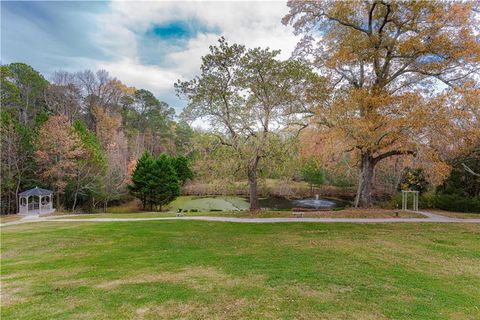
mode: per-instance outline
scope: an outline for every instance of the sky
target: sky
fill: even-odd
[[[127,85],[152,91],[159,99],[167,102],[179,112],[186,105],[186,101],[178,99],[172,85],[177,79],[189,80],[198,74],[202,56],[208,52],[208,46],[216,43],[220,36],[224,36],[228,42],[244,44],[248,47],[268,47],[282,50],[281,58],[289,58],[298,40],[291,27],[282,25],[281,19],[288,11],[285,1],[256,2],[238,1],[221,2],[217,1],[202,2],[172,1],[109,1],[1,1],[1,63],[23,62],[29,64],[49,79],[54,71],[62,70],[73,72],[89,69],[93,70],[104,69]]]

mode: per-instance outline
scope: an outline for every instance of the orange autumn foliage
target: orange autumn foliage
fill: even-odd
[[[63,116],[51,116],[42,126],[39,131],[37,142],[37,150],[35,154],[37,163],[41,172],[40,176],[47,181],[51,183],[55,186],[57,192],[62,194],[67,184],[67,180],[75,176],[78,164],[78,160],[88,156],[87,151],[82,147],[80,138],[73,130],[67,118]]]

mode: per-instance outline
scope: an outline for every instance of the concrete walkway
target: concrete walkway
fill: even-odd
[[[306,217],[302,218],[289,217],[271,218],[246,218],[228,217],[206,216],[166,217],[144,218],[64,218],[52,216],[50,217],[27,217],[20,220],[2,224],[0,226],[2,227],[27,223],[38,222],[121,222],[177,220],[208,221],[219,222],[252,223],[274,223],[297,222],[328,223],[475,223],[480,224],[480,219],[468,219],[452,218],[422,211],[418,212],[426,217],[424,218],[310,218]]]

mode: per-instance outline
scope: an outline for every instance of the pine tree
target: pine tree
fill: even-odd
[[[174,165],[174,160],[165,154],[162,154],[153,162],[152,169],[149,174],[150,176],[148,181],[150,194],[150,199],[152,204],[160,207],[160,211],[163,206],[173,201],[176,197],[180,195],[180,189],[179,180]]]
[[[182,185],[188,180],[193,178],[193,173],[191,169],[189,164],[189,160],[184,156],[178,156],[177,158],[173,158],[172,161],[177,174],[178,178]]]
[[[150,184],[151,173],[154,161],[152,157],[148,151],[145,151],[138,161],[137,160],[136,166],[132,173],[131,180],[131,184],[128,185],[128,189],[132,195],[141,200],[144,210],[149,201],[150,189],[151,182]]]

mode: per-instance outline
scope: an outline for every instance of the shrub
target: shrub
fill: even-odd
[[[476,213],[480,213],[480,198],[468,198],[455,194],[437,194],[433,199],[433,207],[436,208],[451,211],[469,212]]]
[[[433,208],[451,211],[467,212],[480,213],[480,198],[468,198],[455,194],[435,194],[427,193],[419,196],[419,208]],[[382,207],[387,208],[402,209],[402,197],[401,193],[398,193],[393,196],[391,200],[380,205]],[[409,196],[408,207],[412,208],[413,197]]]

